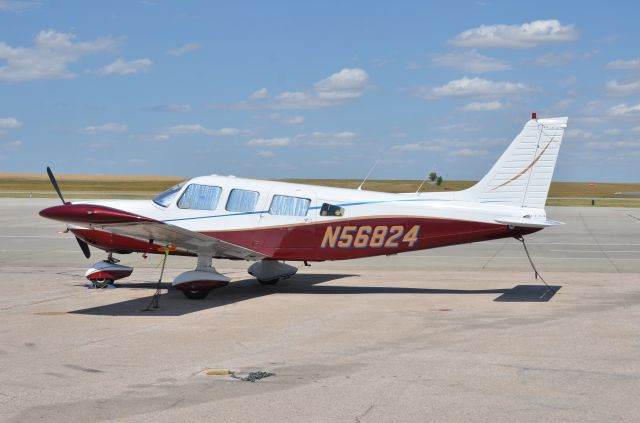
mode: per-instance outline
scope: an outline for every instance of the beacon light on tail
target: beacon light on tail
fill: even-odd
[[[172,284],[190,298],[204,298],[212,289],[224,286],[231,280],[218,272],[212,264],[213,259],[249,260],[248,272],[264,284],[272,284],[297,272],[297,268],[285,262],[304,262],[351,259],[390,254],[510,237],[520,237],[560,223],[547,218],[544,207],[568,118],[538,119],[535,113],[485,176],[474,186],[464,191],[396,194],[217,176],[197,177],[169,189],[150,200],[111,200],[66,202],[52,173],[47,170],[63,204],[40,211],[41,216],[67,223],[88,259],[88,244],[108,252],[110,258],[93,266],[87,275],[97,283],[109,282],[130,274],[131,267],[118,265],[111,255],[135,252],[163,254],[170,245],[174,254],[198,257],[196,269],[177,276]]]

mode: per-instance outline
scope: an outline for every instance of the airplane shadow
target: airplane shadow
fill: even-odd
[[[458,295],[481,294],[502,294],[493,300],[499,302],[548,302],[562,286],[553,286],[551,290],[544,286],[534,285],[518,285],[513,288],[472,290],[395,287],[316,285],[327,282],[357,275],[345,274],[308,274],[298,275],[291,279],[280,281],[276,286],[263,286],[258,284],[255,279],[247,279],[233,282],[226,287],[212,291],[205,300],[187,300],[180,291],[171,288],[171,283],[162,283],[160,288],[169,290],[159,296],[159,308],[144,312],[153,297],[144,297],[101,306],[77,310],[68,312],[75,314],[114,316],[178,316],[227,305],[272,294],[319,294],[323,295],[376,294],[449,294]],[[118,283],[119,288],[137,288],[155,290],[158,283]]]

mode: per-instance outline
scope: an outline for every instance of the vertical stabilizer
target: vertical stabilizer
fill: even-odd
[[[484,178],[471,188],[462,192],[463,196],[472,201],[513,205],[518,207],[537,208],[544,208],[564,132],[567,125],[568,118],[564,117],[556,118],[536,119],[534,115]]]

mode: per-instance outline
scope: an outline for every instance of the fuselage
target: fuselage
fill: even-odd
[[[310,261],[338,260],[399,253],[403,252],[528,234],[541,229],[501,224],[496,221],[521,218],[525,215],[544,216],[544,210],[466,201],[452,192],[411,194],[396,194],[219,176],[204,176],[191,179],[159,200],[107,200],[85,201],[73,203],[107,207],[180,227],[255,251],[275,260]],[[159,250],[147,240],[131,238],[80,225],[70,227],[75,234],[98,248],[115,252],[142,252],[153,253]],[[194,251],[179,250],[175,253],[196,255]]]

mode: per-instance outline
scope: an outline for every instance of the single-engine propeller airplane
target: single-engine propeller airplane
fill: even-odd
[[[218,176],[196,177],[173,187],[149,200],[110,200],[66,202],[51,170],[47,168],[51,181],[63,204],[39,211],[41,216],[67,223],[69,229],[76,237],[85,256],[90,258],[89,244],[108,253],[108,259],[95,264],[85,275],[98,287],[131,275],[133,268],[117,264],[112,255],[136,252],[165,254],[167,248],[174,254],[198,257],[196,269],[177,275],[172,285],[191,299],[205,298],[212,289],[228,285],[230,278],[216,271],[212,263],[213,258],[252,261],[247,271],[261,283],[269,285],[295,274],[298,269],[284,261],[314,261],[339,260],[391,254],[508,237],[520,237],[560,223],[547,219],[544,207],[567,121],[567,117],[538,119],[535,114],[486,175],[475,185],[463,191],[397,194]]]

